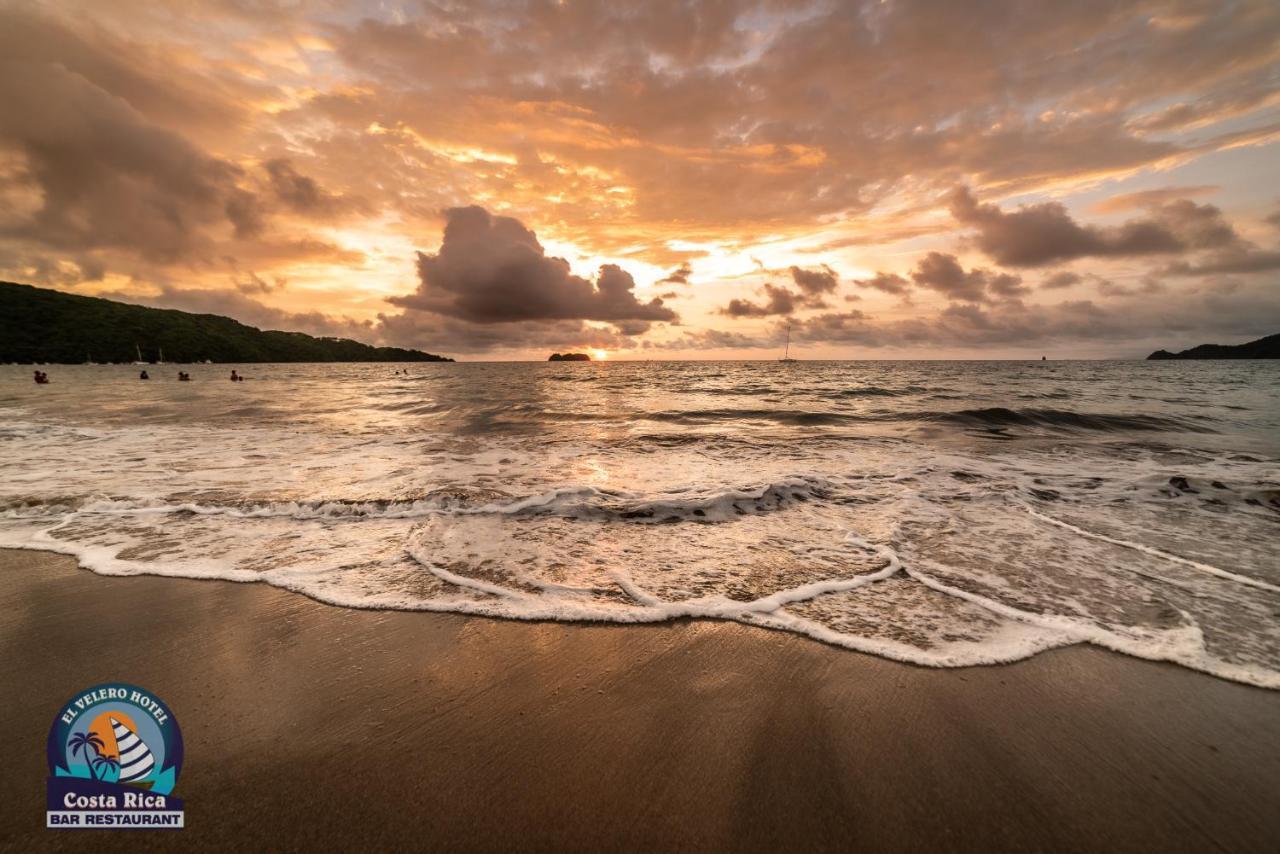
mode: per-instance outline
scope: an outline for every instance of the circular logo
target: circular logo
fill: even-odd
[[[125,683],[107,683],[90,688],[70,699],[55,718],[48,737],[47,754],[51,778],[77,778],[112,788],[118,786],[159,795],[172,794],[183,760],[183,742],[178,722],[165,703],[148,691]]]

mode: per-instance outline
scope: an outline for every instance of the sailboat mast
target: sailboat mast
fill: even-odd
[[[784,351],[784,359],[789,357],[790,324],[786,325],[786,341]]]

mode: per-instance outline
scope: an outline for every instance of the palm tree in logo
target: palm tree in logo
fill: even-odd
[[[99,779],[105,779],[107,771],[113,771],[119,772],[120,764],[117,758],[113,756],[105,756],[99,755],[92,762],[93,767],[101,771]]]
[[[102,738],[97,734],[91,731],[86,732],[73,734],[68,744],[73,756],[81,752],[84,756],[86,765],[89,769],[92,779],[100,779],[93,769],[94,763],[88,755],[91,748],[96,757],[100,755],[104,745]]]

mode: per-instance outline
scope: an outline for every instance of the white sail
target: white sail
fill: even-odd
[[[117,719],[112,717],[108,719],[112,727],[118,748],[120,764],[118,782],[125,783],[136,781],[145,778],[154,768],[155,762],[152,753],[138,735]]]

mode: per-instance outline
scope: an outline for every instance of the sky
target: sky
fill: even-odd
[[[0,279],[137,303],[231,316],[251,325],[417,348],[465,359],[544,359],[552,351],[587,351],[606,359],[777,358],[789,327],[794,356],[805,358],[1122,358],[1209,342],[1237,343],[1280,331],[1280,4],[1270,0],[1191,2],[785,2],[555,2],[274,2],[270,0],[0,0]]]

